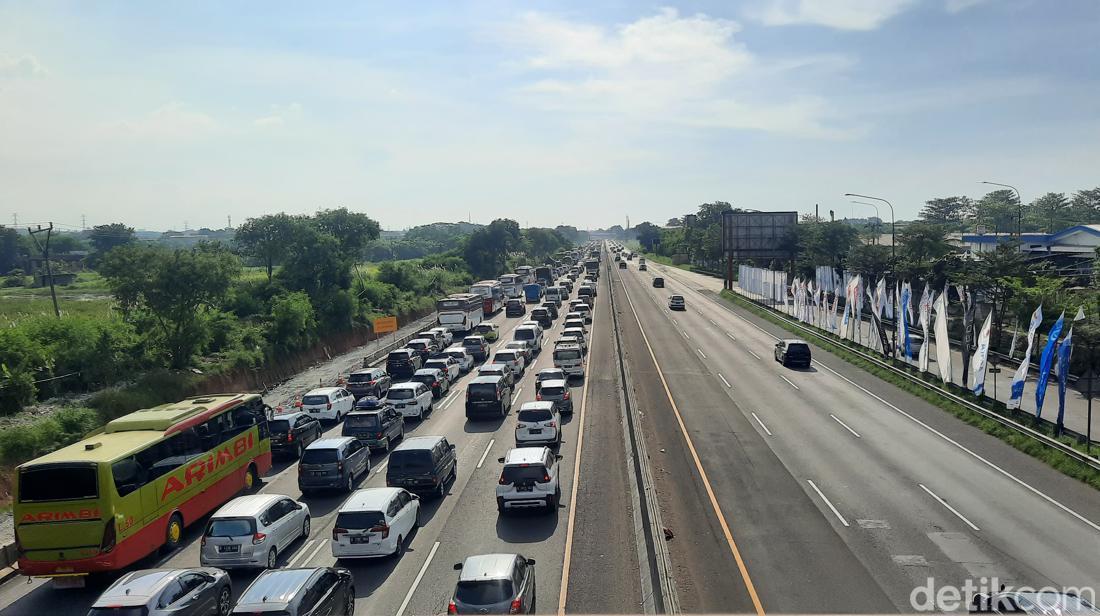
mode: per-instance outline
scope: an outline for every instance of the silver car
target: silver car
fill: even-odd
[[[214,568],[192,568],[188,569],[152,569],[127,572],[103,592],[89,610],[88,616],[109,616],[139,614],[146,616],[227,616],[232,606],[232,590],[230,577],[225,571]]]
[[[453,567],[461,573],[448,608],[448,614],[534,614],[536,605],[535,561],[516,554],[486,554],[468,557],[463,563],[458,563]]]
[[[257,494],[239,497],[229,502],[212,515],[208,522],[201,541],[200,562],[202,566],[215,566],[221,568],[276,568],[279,554],[300,537],[308,537],[310,530],[310,513],[307,505],[296,501],[287,496],[274,494]]]

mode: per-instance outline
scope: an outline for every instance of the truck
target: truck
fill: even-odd
[[[540,303],[544,292],[544,287],[538,283],[532,283],[530,284],[524,285],[524,292],[526,300],[526,303]]]
[[[599,266],[599,261],[595,259],[589,259],[584,262],[585,267],[585,271],[588,273],[598,274]]]
[[[548,286],[554,281],[553,268],[545,265],[535,268],[535,281]]]

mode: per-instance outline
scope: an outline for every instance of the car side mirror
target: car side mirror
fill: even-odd
[[[563,455],[559,454],[555,454],[555,458],[558,460],[559,460],[563,459]]]
[[[777,349],[782,347],[782,343],[776,343],[775,346]]]
[[[452,444],[449,447],[452,452],[456,450],[456,445]]]
[[[453,565],[453,569],[457,571],[461,571],[463,567],[463,563],[456,563]]]
[[[989,595],[981,593],[977,593],[972,598],[968,607],[968,611],[971,613],[988,613],[992,612],[991,599]]]
[[[497,459],[498,463],[504,464],[503,463],[505,462],[505,458],[504,457],[500,457]]]
[[[418,501],[422,499],[421,498],[419,495],[410,493],[410,497],[414,500]]]
[[[536,563],[537,562],[533,559],[528,558],[527,560],[526,558],[526,564],[529,566],[534,566]]]

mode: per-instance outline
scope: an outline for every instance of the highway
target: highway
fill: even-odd
[[[517,514],[499,518],[495,504],[495,487],[501,470],[497,459],[514,445],[515,413],[521,403],[535,399],[534,376],[540,368],[551,367],[553,342],[562,329],[562,318],[546,334],[543,351],[516,384],[513,410],[504,421],[468,422],[464,415],[465,386],[474,376],[463,376],[422,424],[408,423],[407,435],[442,434],[458,447],[458,477],[443,500],[423,499],[422,524],[400,558],[349,562],[357,591],[356,614],[445,614],[457,576],[452,566],[472,554],[513,551],[536,560],[538,612],[555,613],[563,599],[573,612],[641,612],[643,596],[625,465],[608,462],[625,458],[620,406],[621,382],[612,371],[600,372],[573,386],[576,413],[563,419],[562,501],[556,514]],[[0,615],[84,615],[104,586],[92,584],[81,590],[56,590],[46,581],[17,577],[0,586]],[[334,565],[328,543],[337,510],[346,497],[338,492],[304,497],[311,509],[312,521],[310,539],[298,541],[278,559],[281,567]],[[607,293],[599,293],[590,330],[589,364],[594,366],[614,363]],[[189,526],[183,548],[164,557],[149,557],[140,567],[197,567],[202,521]],[[277,462],[261,491],[302,498],[296,483],[297,463]],[[385,486],[385,454],[375,454],[371,475],[358,483],[359,488]],[[512,331],[524,318],[505,318],[502,312],[491,319],[500,325],[500,338],[493,350],[511,340]],[[234,590],[238,595],[254,577],[255,573],[233,572]],[[562,586],[567,545],[571,545],[568,585]],[[587,443],[576,468],[582,422]],[[333,426],[325,434],[339,435],[339,426]],[[573,494],[575,470],[580,479]],[[600,279],[601,290],[607,288],[606,278]]]
[[[807,370],[785,369],[772,360],[773,345],[782,330],[737,309],[723,307],[694,274],[652,263],[646,273],[630,261],[626,270],[613,268],[612,289],[639,406],[648,409],[646,426],[649,451],[661,451],[658,491],[675,535],[671,552],[684,611],[864,612],[911,611],[910,592],[933,577],[938,585],[962,585],[966,579],[996,578],[1009,586],[1098,587],[1100,581],[1100,497],[1096,492],[911,396],[814,347],[814,366]],[[676,292],[686,297],[687,311],[669,312],[666,297]],[[652,288],[653,277],[664,276],[667,289]]]

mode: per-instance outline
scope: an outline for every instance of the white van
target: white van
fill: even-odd
[[[339,559],[356,558],[371,558],[395,555],[400,553],[414,530],[420,526],[420,498],[401,488],[388,487],[356,490],[339,509],[333,530],[330,544],[332,556]]]
[[[555,368],[561,369],[566,375],[583,377],[585,373],[584,358],[584,354],[582,348],[575,344],[563,344],[558,346],[554,349],[553,358]]]

